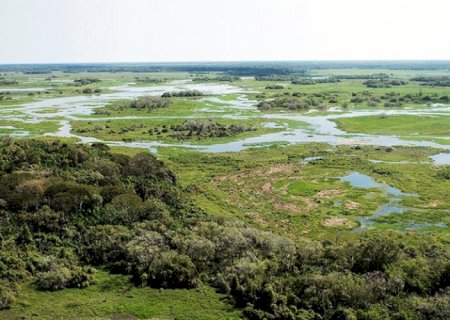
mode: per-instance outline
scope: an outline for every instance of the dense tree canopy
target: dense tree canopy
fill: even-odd
[[[107,146],[98,143],[91,146],[48,142],[4,140],[0,153],[0,308],[7,308],[20,293],[17,284],[24,280],[33,280],[38,290],[57,290],[65,288],[83,288],[95,282],[95,267],[130,275],[135,285],[146,285],[158,288],[194,288],[208,283],[229,296],[229,302],[241,308],[248,319],[448,319],[450,315],[450,258],[448,248],[435,243],[425,243],[419,248],[408,243],[408,237],[398,233],[364,234],[356,240],[339,244],[302,239],[295,241],[256,229],[242,222],[208,216],[189,201],[189,193],[178,186],[175,175],[152,155],[143,152],[132,157],[110,153]]]

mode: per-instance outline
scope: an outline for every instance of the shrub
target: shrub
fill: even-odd
[[[48,291],[53,291],[62,289],[67,288],[82,288],[86,287],[95,282],[94,276],[92,274],[92,269],[82,269],[81,267],[77,267],[71,270],[66,267],[61,267],[55,270],[41,273],[37,274],[36,285],[39,290]]]
[[[0,310],[7,309],[9,308],[12,303],[16,300],[17,294],[17,289],[14,283],[13,283],[6,281],[0,281]]]

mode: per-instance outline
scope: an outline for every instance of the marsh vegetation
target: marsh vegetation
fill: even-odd
[[[438,63],[308,63],[243,63],[192,65],[79,65],[1,66],[0,93],[0,298],[0,319],[24,317],[51,318],[122,318],[239,319],[449,319],[450,221],[449,113],[448,64]]]

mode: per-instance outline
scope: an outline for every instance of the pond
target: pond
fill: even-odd
[[[396,214],[415,209],[415,208],[400,205],[403,196],[417,197],[417,194],[405,193],[398,189],[385,183],[379,183],[369,176],[358,172],[353,172],[349,174],[341,177],[339,179],[344,182],[348,182],[352,187],[366,189],[376,188],[382,190],[388,197],[388,202],[382,205],[370,216],[358,218],[359,226],[353,230],[357,232],[365,230],[375,223],[377,218],[393,214]],[[417,225],[416,228],[420,228]]]
[[[366,189],[371,188],[378,188],[383,190],[386,194],[391,195],[396,197],[401,196],[417,196],[414,194],[404,193],[400,190],[396,188],[384,183],[380,183],[376,182],[373,178],[367,175],[357,172],[353,172],[345,176],[340,177],[340,181],[349,182],[351,186],[358,188],[362,188]]]
[[[430,159],[432,159],[435,165],[450,165],[450,153],[439,153],[430,157]]]

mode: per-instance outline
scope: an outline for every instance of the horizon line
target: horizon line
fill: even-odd
[[[94,61],[75,61],[53,62],[14,62],[0,63],[0,66],[13,65],[67,65],[74,64],[72,65],[89,64],[193,64],[197,63],[201,64],[216,63],[263,63],[267,62],[276,63],[312,63],[316,62],[323,63],[347,63],[352,62],[357,63],[366,62],[364,63],[379,62],[414,62],[418,63],[425,62],[450,62],[450,59],[347,59],[325,59],[315,60],[311,59],[299,60],[284,60],[279,60],[189,60],[167,61]]]

